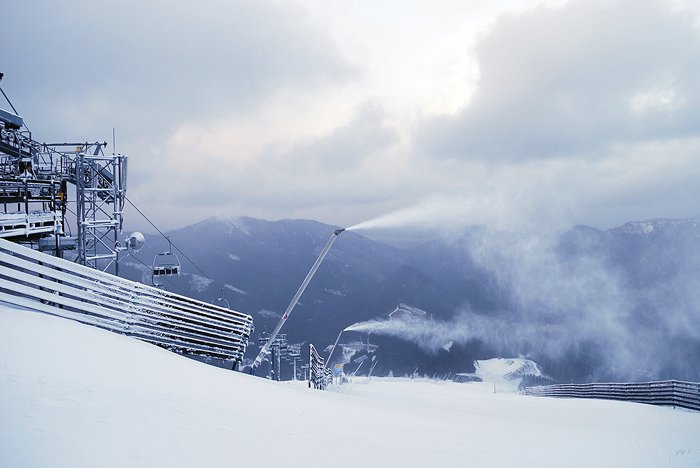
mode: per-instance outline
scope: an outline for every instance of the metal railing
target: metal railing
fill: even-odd
[[[210,356],[233,361],[234,368],[242,360],[253,326],[251,316],[112,275],[55,257],[0,239],[0,300],[20,307],[70,319],[136,338],[181,353]]]
[[[657,405],[680,407],[700,411],[700,383],[671,380],[640,383],[601,383],[579,384],[564,384],[529,387],[525,388],[524,393],[528,395],[537,396],[575,398],[603,399],[627,401]]]
[[[330,368],[325,367],[325,360],[319,355],[314,346],[310,343],[309,348],[309,388],[313,387],[316,389],[325,390],[332,381],[332,372]]]

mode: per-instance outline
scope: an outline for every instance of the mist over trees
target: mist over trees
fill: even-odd
[[[399,249],[347,231],[338,239],[284,330],[291,342],[315,342],[320,348],[332,343],[340,331],[353,324],[363,324],[345,333],[341,342],[369,341],[379,345],[376,373],[410,373],[418,366],[428,375],[471,371],[473,359],[523,356],[537,361],[550,376],[565,381],[640,380],[671,378],[698,380],[700,375],[695,364],[700,357],[700,274],[696,266],[700,260],[700,229],[697,218],[629,223],[606,232],[580,225],[560,235],[506,232],[476,226],[408,249]],[[211,302],[224,294],[232,308],[254,315],[257,331],[271,330],[334,227],[311,221],[289,220],[272,222],[250,218],[213,218],[168,234],[197,264],[205,265],[209,280],[184,262],[184,274],[169,287]],[[396,318],[387,315],[402,303],[425,311],[425,316]],[[147,273],[142,264],[133,263],[126,268],[135,279],[144,280]],[[160,240],[153,237],[141,257],[147,259],[156,250]],[[258,349],[251,345],[249,355]]]

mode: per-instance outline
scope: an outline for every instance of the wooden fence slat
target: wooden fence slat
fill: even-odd
[[[675,406],[700,411],[700,383],[671,380],[639,383],[589,384],[564,384],[529,387],[525,388],[524,394],[534,396],[576,398],[610,399],[665,406]]]
[[[130,336],[183,353],[203,354],[225,359],[242,360],[253,326],[252,316],[107,274],[0,239],[0,300],[20,307],[66,318]]]

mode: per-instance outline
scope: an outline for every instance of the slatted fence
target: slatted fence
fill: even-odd
[[[253,325],[251,316],[122,278],[55,257],[0,239],[0,300],[17,306],[74,320],[140,339],[181,353],[210,356],[234,361],[234,366],[242,360]]]
[[[640,383],[601,383],[579,384],[564,384],[529,387],[525,388],[525,394],[536,396],[619,400],[657,405],[680,407],[700,411],[700,383],[671,380]]]
[[[325,390],[332,381],[332,372],[330,368],[325,367],[325,360],[319,355],[314,346],[310,343],[309,348],[309,387],[317,389]]]

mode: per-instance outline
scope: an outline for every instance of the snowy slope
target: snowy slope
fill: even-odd
[[[83,467],[166,466],[170,467],[263,466],[649,466],[700,466],[700,413],[619,402],[535,398],[494,392],[491,384],[462,384],[404,379],[362,379],[326,392],[308,390],[302,383],[277,383],[212,367],[183,358],[141,342],[61,319],[29,312],[0,308],[0,467]]]

